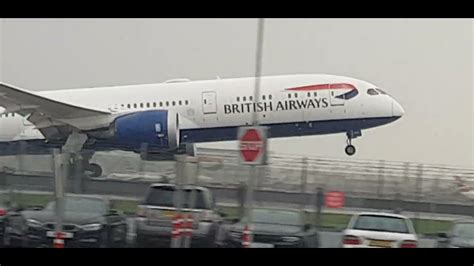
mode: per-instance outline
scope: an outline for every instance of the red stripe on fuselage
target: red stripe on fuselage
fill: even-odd
[[[356,89],[356,87],[354,85],[346,83],[337,83],[333,84],[321,84],[304,86],[300,87],[289,88],[286,90],[297,91],[312,91],[319,90],[338,89]]]

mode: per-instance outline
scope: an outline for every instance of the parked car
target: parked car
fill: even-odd
[[[65,247],[118,247],[125,244],[126,238],[127,226],[125,216],[118,211],[113,209],[109,200],[103,197],[98,196],[80,195],[69,195],[64,198],[64,204],[63,231],[65,234]],[[28,208],[24,210],[20,208],[15,210],[6,218],[5,243],[12,246],[27,247],[53,247],[53,241],[55,233],[56,220],[55,201],[51,201],[44,208],[40,207]]]
[[[179,189],[173,184],[157,183],[150,186],[143,201],[138,207],[138,211],[136,221],[136,247],[170,247],[171,243],[172,222],[178,211],[178,201]],[[191,214],[193,217],[193,223],[191,243],[191,247],[215,247],[215,241],[219,226],[222,221],[222,216],[217,212],[214,199],[210,190],[204,187],[196,186],[183,186],[182,192],[182,207],[181,211],[185,214]],[[194,207],[192,202],[194,196]]]
[[[354,215],[351,219],[347,227],[343,232],[342,240],[341,244],[343,248],[416,248],[418,243],[418,239],[412,223],[410,219],[402,215],[387,213],[364,212]]]
[[[5,226],[5,220],[8,214],[10,206],[9,207],[9,202],[7,198],[4,194],[0,194],[0,240],[3,240],[4,238]],[[4,245],[3,241],[0,241],[0,246],[4,246]]]
[[[251,233],[253,237],[249,247],[262,248],[314,248],[319,247],[319,235],[317,229],[310,224],[306,223],[304,215],[301,211],[294,210],[267,208],[254,208],[251,213],[253,230]],[[241,220],[234,224],[228,226],[223,234],[224,238],[220,240],[221,246],[227,248],[238,248],[242,247],[243,232],[249,219],[245,216]]]
[[[446,232],[442,232],[438,233],[437,248],[474,248],[474,219],[463,219],[454,221],[450,229]]]

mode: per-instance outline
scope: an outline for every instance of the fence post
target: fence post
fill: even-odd
[[[245,182],[240,182],[239,186],[238,187],[237,193],[239,205],[239,217],[241,220],[244,216],[245,212],[245,193],[247,188],[246,187]]]
[[[68,158],[61,153],[60,149],[53,149],[54,163],[55,185],[55,190],[56,206],[55,204],[56,217],[55,238],[62,233],[63,229],[62,224],[64,212],[64,204],[65,184],[66,180],[65,175],[65,158]]]
[[[142,143],[140,147],[140,157],[141,157],[139,161],[138,170],[139,176],[143,178],[146,176],[144,176],[145,160],[147,159],[148,155],[148,143]]]
[[[317,189],[316,196],[316,211],[315,224],[318,231],[322,230],[321,229],[321,222],[322,208],[324,204],[324,191],[322,187],[318,187]]]
[[[18,163],[18,170],[17,170],[20,174],[24,174],[25,168],[24,170],[25,163],[24,163],[26,151],[27,149],[27,145],[25,141],[20,141],[19,144],[19,154],[17,155]]]
[[[185,178],[185,156],[187,155],[175,155],[176,166],[175,187],[176,187],[174,201],[176,205],[178,216],[181,220],[183,216],[182,210],[183,202],[183,189],[182,185]],[[175,241],[171,243],[171,247],[175,248],[179,248],[181,247],[182,239],[182,234],[179,234],[179,235]],[[181,222],[179,219],[178,220]]]
[[[420,207],[421,197],[423,192],[422,189],[422,182],[423,166],[422,164],[418,164],[417,168],[417,172],[416,177],[417,182],[416,189],[417,187],[416,199],[417,204],[418,202],[418,207]],[[416,210],[415,215],[416,219],[414,220],[416,221],[415,226],[417,233],[419,232],[420,216],[419,210]]]
[[[184,226],[185,226],[184,230],[185,234],[184,241],[184,248],[191,248],[192,236],[193,232],[194,218],[192,211],[195,208],[197,195],[196,187],[197,187],[199,182],[200,166],[200,160],[191,162],[187,161],[185,166],[187,170],[189,170],[190,165],[191,166],[196,168],[195,171],[186,171],[185,174],[186,181],[192,188],[190,196],[188,203],[188,209],[190,209],[189,213],[184,217],[185,221]],[[193,172],[191,181],[190,178],[191,172]]]
[[[377,192],[377,196],[378,198],[382,198],[384,183],[384,160],[380,160],[379,162],[378,179],[379,183],[378,181]]]
[[[76,193],[82,193],[83,191],[83,181],[84,177],[83,168],[83,164],[82,160],[83,160],[81,152],[76,153],[72,154],[73,162],[73,168],[72,177],[74,181],[73,191]]]

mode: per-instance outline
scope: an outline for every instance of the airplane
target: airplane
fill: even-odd
[[[260,99],[254,99],[255,77],[191,81],[187,79],[173,79],[164,83],[42,91],[31,91],[0,82],[0,104],[4,109],[0,116],[0,155],[29,154],[49,154],[52,148],[60,148],[69,154],[82,153],[85,171],[94,177],[102,175],[101,165],[88,162],[96,151],[124,150],[139,153],[142,160],[158,160],[171,159],[174,154],[193,154],[195,143],[236,140],[238,127],[252,125],[252,115],[256,111],[259,124],[268,127],[268,138],[276,138],[327,134],[346,133],[347,137],[345,152],[348,156],[357,152],[351,140],[360,136],[363,130],[392,123],[404,115],[404,109],[394,98],[375,85],[365,81],[349,77],[321,74],[297,74],[260,77]]]
[[[467,184],[467,181],[463,178],[459,176],[454,176],[455,184],[457,188],[459,193],[460,193],[466,197],[472,199],[474,199],[474,188],[473,188]]]

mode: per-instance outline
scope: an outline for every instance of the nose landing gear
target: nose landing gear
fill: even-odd
[[[356,138],[362,135],[360,130],[356,130],[354,131],[352,130],[347,132],[347,145],[345,148],[345,153],[350,156],[354,155],[356,153],[356,149],[352,144],[351,142],[353,138]]]
[[[347,142],[348,143],[346,147],[345,148],[345,153],[350,156],[354,155],[356,151],[356,148],[352,145],[351,144],[349,138]]]

